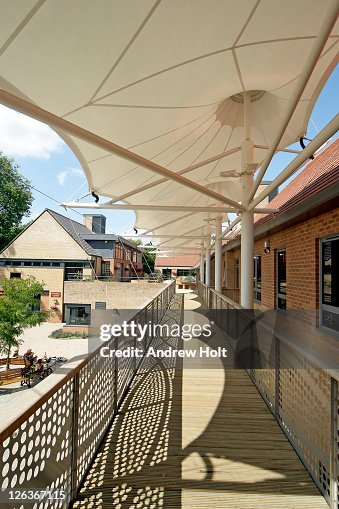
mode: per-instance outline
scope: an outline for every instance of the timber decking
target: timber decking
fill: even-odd
[[[179,363],[169,360],[142,370],[135,378],[129,392],[90,469],[74,508],[157,509],[327,509],[327,505],[269,410],[255,388],[245,371],[237,369],[182,369]],[[185,302],[186,307],[192,310],[189,316],[201,321],[203,312],[196,297],[191,295]]]

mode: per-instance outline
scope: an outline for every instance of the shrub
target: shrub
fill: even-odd
[[[82,332],[64,332],[63,329],[57,329],[52,332],[48,337],[50,338],[57,339],[73,339],[82,338],[84,339],[89,337],[88,333]]]

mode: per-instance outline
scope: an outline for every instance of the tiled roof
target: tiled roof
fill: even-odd
[[[76,221],[70,219],[50,209],[45,209],[67,232],[85,251],[88,255],[97,256],[97,251],[90,246],[86,241],[81,238],[81,235],[94,235],[87,227],[80,223]]]
[[[277,216],[294,206],[311,197],[322,190],[339,181],[339,138],[328,147],[321,152],[279,193],[271,202],[266,205],[266,208],[280,208]],[[255,228],[271,220],[273,216],[258,214],[254,217]]]
[[[186,267],[195,268],[198,264],[200,259],[198,255],[168,256],[164,256],[156,255],[155,264],[156,267]]]

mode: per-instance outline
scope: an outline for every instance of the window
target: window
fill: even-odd
[[[239,260],[240,259],[236,258],[234,260],[234,288],[239,288]]]
[[[177,269],[177,276],[195,276],[196,274],[196,273],[195,269]]]
[[[321,325],[335,331],[339,331],[339,237],[337,238],[327,239],[321,240],[321,269],[320,273],[321,279],[320,292],[321,290],[320,307],[320,321]]]
[[[162,271],[162,275],[164,279],[171,279],[171,269],[166,268],[165,270],[163,267]]]
[[[129,248],[125,248],[125,259],[127,260],[131,260],[131,250]]]
[[[32,312],[36,312],[40,311],[41,295],[42,294],[35,294],[34,297],[35,301],[33,305],[30,306],[30,311]]]
[[[102,261],[101,266],[101,276],[105,277],[109,277],[113,274],[111,274],[110,266],[110,262],[108,261]]]
[[[21,278],[21,273],[17,272],[11,272],[10,274],[10,278]]]
[[[86,267],[90,267],[90,263],[88,262],[66,262],[65,265],[65,276],[64,278],[66,281],[71,280],[83,279],[83,268]]]
[[[254,255],[254,300],[259,301],[261,301],[261,257],[260,255],[256,255],[255,257]]]
[[[115,257],[122,260],[123,258],[123,252],[121,244],[116,244],[115,247]]]
[[[105,311],[106,307],[106,302],[95,302],[95,309],[104,309]]]
[[[91,308],[90,304],[65,304],[65,317],[66,325],[90,325],[90,318]]]
[[[276,260],[277,268],[277,308],[285,310],[286,308],[286,296],[287,292],[286,283],[286,249],[281,249],[277,251],[277,256]]]

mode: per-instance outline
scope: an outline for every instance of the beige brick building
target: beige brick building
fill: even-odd
[[[116,281],[123,281],[127,283],[143,275],[142,264],[142,253],[135,245],[117,236],[105,233],[105,219],[103,215],[84,216],[86,226],[51,210],[46,209],[16,238],[0,253],[0,277],[15,278],[24,278],[31,276],[44,283],[45,291],[40,297],[42,311],[52,309],[54,313],[51,320],[57,322],[65,321],[71,325],[85,324],[89,315],[88,311],[97,301],[102,308],[107,302],[102,296],[101,285],[93,286],[90,291],[90,300],[83,280],[96,280],[109,281],[111,285],[117,285]],[[66,284],[73,282],[74,298],[69,289],[66,294]],[[123,283],[119,283],[119,292],[128,287]],[[83,292],[75,291],[76,284]]]

